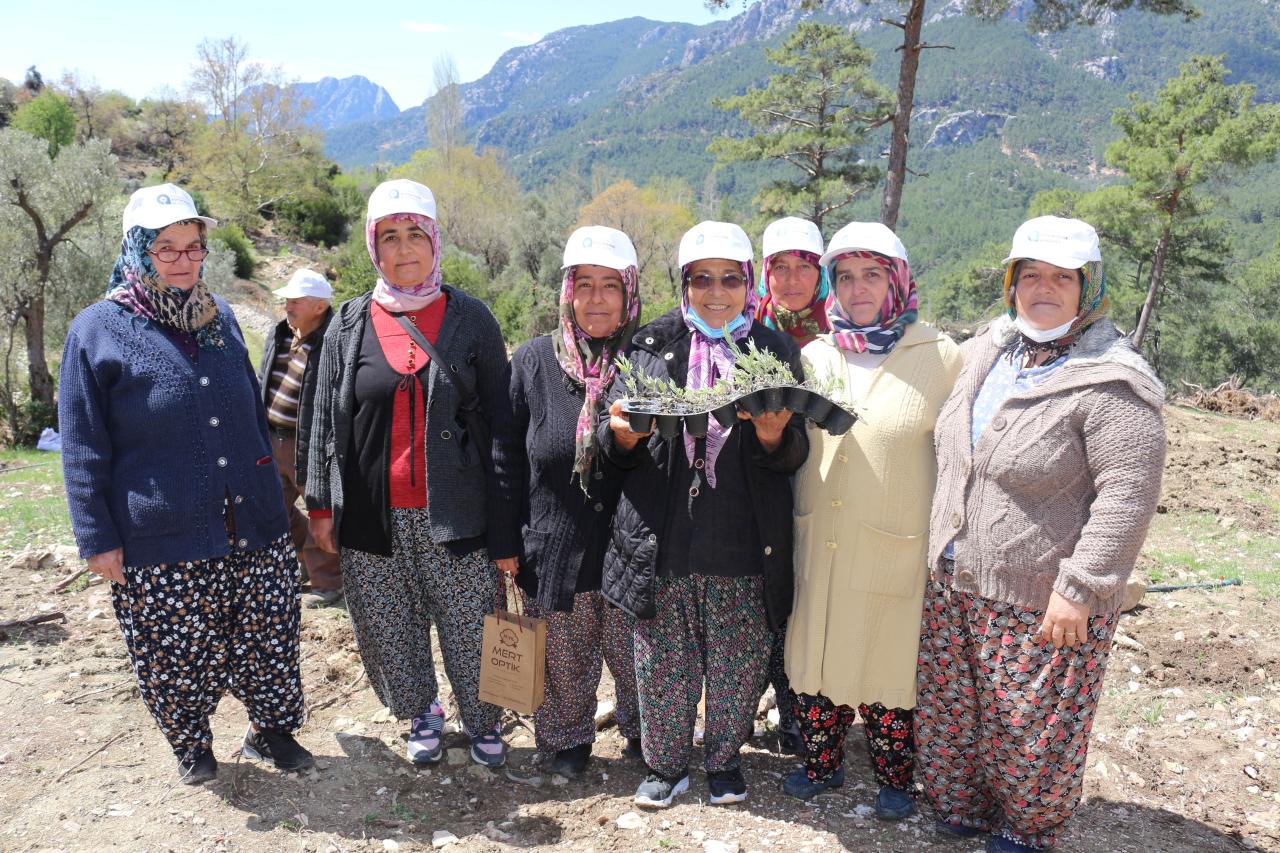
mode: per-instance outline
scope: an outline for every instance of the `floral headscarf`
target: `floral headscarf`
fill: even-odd
[[[147,251],[163,230],[134,226],[123,236],[119,254],[110,277],[106,298],[121,305],[139,317],[193,335],[199,347],[221,349],[225,344],[218,307],[208,290],[203,278],[203,263],[199,268],[196,285],[187,291],[164,284]],[[203,243],[206,231],[204,223],[193,219],[177,223],[197,222]]]
[[[763,271],[756,288],[756,294],[760,301],[756,310],[756,318],[769,328],[787,332],[802,346],[813,340],[817,335],[831,332],[831,327],[825,309],[825,303],[830,291],[830,284],[827,272],[821,265],[819,256],[811,252],[800,250],[783,250],[764,259]],[[815,292],[808,305],[799,311],[792,311],[774,301],[768,282],[773,260],[783,254],[799,258],[811,264],[819,270],[819,278]]]
[[[747,280],[745,304],[742,314],[729,325],[727,337],[724,329],[712,329],[696,313],[689,302],[687,281],[682,285],[681,308],[685,324],[691,331],[690,352],[685,387],[689,389],[700,389],[712,387],[718,379],[731,374],[738,350],[735,343],[746,338],[750,331],[759,298],[750,283],[755,277],[751,261],[742,262],[742,269]],[[716,484],[715,465],[719,452],[727,437],[728,430],[711,417],[705,440],[705,469],[708,486],[714,488]],[[686,432],[684,440],[688,461],[693,464],[697,440]],[[682,281],[686,281],[687,265],[681,271]]]
[[[906,331],[906,327],[918,319],[918,299],[917,286],[906,260],[863,250],[855,250],[840,254],[831,260],[828,266],[829,275],[834,282],[838,262],[850,258],[871,259],[887,270],[890,284],[883,303],[873,325],[858,326],[840,304],[833,284],[826,306],[827,314],[833,328],[832,339],[838,348],[856,352],[889,353]]]
[[[1020,334],[1021,343],[1031,349],[1045,349],[1063,352],[1074,343],[1086,329],[1109,312],[1111,304],[1106,291],[1105,279],[1101,262],[1087,262],[1079,271],[1082,276],[1080,302],[1076,318],[1065,335],[1051,342],[1039,343]],[[1016,319],[1017,314],[1015,300],[1016,276],[1023,259],[1015,259],[1006,266],[1003,288],[1004,301],[1009,319]]]
[[[416,311],[429,305],[440,296],[442,283],[439,227],[436,221],[422,214],[410,213],[396,213],[378,218],[366,220],[365,234],[368,251],[375,268],[380,274],[373,291],[373,299],[389,311],[394,312]],[[429,238],[433,247],[434,267],[421,284],[408,288],[399,288],[387,282],[381,273],[376,243],[376,225],[383,221],[398,222],[409,221],[415,223]]]
[[[597,451],[596,425],[602,400],[614,380],[617,370],[615,358],[639,328],[640,300],[637,269],[634,265],[618,271],[622,277],[624,298],[621,324],[605,338],[592,338],[577,324],[573,306],[576,266],[571,266],[565,270],[560,298],[560,330],[552,336],[553,347],[560,366],[569,377],[585,387],[585,400],[575,428],[575,458],[573,468],[585,493],[588,486],[588,475]]]

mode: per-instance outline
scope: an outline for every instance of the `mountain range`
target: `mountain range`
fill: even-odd
[[[306,116],[308,124],[324,132],[362,122],[374,122],[391,119],[400,115],[400,109],[385,89],[362,76],[355,75],[344,78],[325,77],[315,82],[295,83],[289,86],[290,92],[307,102]]]

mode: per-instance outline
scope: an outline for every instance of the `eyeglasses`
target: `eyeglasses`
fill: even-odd
[[[733,273],[720,276],[715,276],[705,273],[700,273],[686,278],[687,282],[690,288],[701,291],[710,289],[715,284],[720,284],[723,289],[733,291],[747,286],[747,278],[740,273]]]
[[[167,263],[173,263],[177,261],[179,257],[185,254],[190,261],[197,262],[201,261],[210,254],[207,248],[202,247],[191,249],[181,250],[168,248],[152,251],[148,249],[148,254],[150,254],[162,262]]]

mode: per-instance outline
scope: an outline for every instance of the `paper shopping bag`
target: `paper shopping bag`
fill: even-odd
[[[546,640],[546,620],[503,610],[485,616],[483,627],[483,647],[479,683],[479,699],[523,714],[532,714],[543,702]]]

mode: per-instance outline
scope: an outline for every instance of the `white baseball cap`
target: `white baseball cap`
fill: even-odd
[[[564,250],[562,268],[585,264],[591,264],[621,271],[633,266],[637,266],[637,253],[631,241],[623,231],[604,226],[584,226],[575,230],[569,237]]]
[[[367,221],[373,221],[397,213],[410,213],[422,215],[434,220],[436,219],[436,202],[430,189],[422,184],[406,179],[397,179],[381,183],[373,191],[368,201],[367,214]]]
[[[783,251],[796,250],[809,252],[820,257],[824,250],[823,241],[820,230],[813,222],[797,217],[786,217],[774,221],[767,226],[762,237],[762,256],[766,258]]]
[[[1101,261],[1099,238],[1095,229],[1084,221],[1053,216],[1041,216],[1023,223],[1015,232],[1010,253],[1003,263],[1024,259],[1043,261],[1065,269],[1080,269],[1088,263]]]
[[[827,251],[821,256],[821,263],[825,268],[836,256],[855,250],[870,251],[884,256],[908,260],[906,249],[901,241],[893,231],[883,224],[876,222],[850,222],[835,233],[828,244]]]
[[[133,193],[123,213],[123,234],[127,234],[132,227],[139,226],[150,229],[160,229],[176,222],[192,219],[202,221],[210,228],[217,227],[217,221],[210,217],[199,215],[192,197],[184,190],[171,182],[156,186],[140,188]]]
[[[283,299],[305,297],[316,297],[328,300],[332,298],[332,287],[326,278],[321,274],[310,269],[303,268],[294,272],[286,285],[273,291],[275,297]]]
[[[708,220],[699,223],[685,233],[680,242],[678,252],[678,264],[682,268],[695,261],[713,258],[722,258],[746,263],[753,261],[753,248],[749,238],[743,229],[735,224]]]

